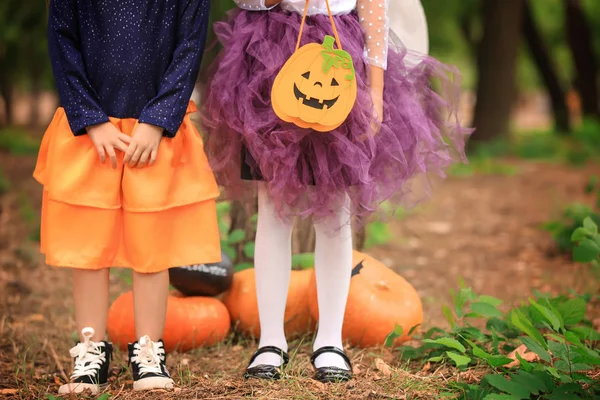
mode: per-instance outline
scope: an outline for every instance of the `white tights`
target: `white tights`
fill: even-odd
[[[288,348],[284,332],[284,315],[291,270],[291,243],[293,223],[281,220],[277,215],[264,184],[259,191],[258,221],[255,248],[255,263],[256,285],[261,331],[259,347],[275,346],[287,352]],[[315,224],[316,236],[315,263],[320,322],[316,338],[313,346],[313,350],[326,346],[333,346],[343,349],[341,333],[350,282],[352,265],[352,236],[349,213],[344,206],[329,222]],[[316,367],[331,366],[348,369],[342,358],[336,354],[324,353],[315,360]],[[279,366],[283,361],[278,354],[266,353],[257,357],[251,367],[262,364]]]

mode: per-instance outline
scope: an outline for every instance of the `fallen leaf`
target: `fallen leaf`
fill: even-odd
[[[375,365],[376,367],[384,376],[389,377],[392,373],[392,368],[380,358],[375,359]]]
[[[45,320],[45,318],[43,315],[39,314],[32,314],[28,316],[25,319],[26,322],[40,322]]]
[[[358,364],[354,364],[353,367],[353,374],[357,375],[361,373],[361,369],[359,365]]]
[[[444,235],[442,234],[447,234],[452,230],[452,226],[450,223],[446,222],[431,222],[427,224],[427,230],[432,233],[439,234]]]
[[[18,391],[18,389],[1,389],[0,392],[0,394],[7,394],[5,395],[16,394]]]
[[[516,367],[520,365],[520,361],[515,357],[517,352],[521,358],[529,362],[533,362],[539,360],[539,356],[533,352],[529,352],[526,346],[522,344],[506,356],[514,361],[510,363],[505,366],[507,368],[511,368]]]
[[[184,358],[181,360],[181,364],[186,366],[189,365],[190,360],[188,358]]]
[[[231,348],[231,350],[234,352],[238,352],[242,350],[243,350],[244,347],[240,345],[236,345]]]
[[[424,372],[426,372],[430,370],[431,368],[431,363],[429,362],[427,362],[423,367],[421,371]]]

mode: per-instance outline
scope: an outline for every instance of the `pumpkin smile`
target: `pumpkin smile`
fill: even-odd
[[[303,99],[303,104],[309,107],[322,110],[326,105],[328,110],[338,101],[339,96],[333,99],[329,100],[325,100],[321,103],[318,99],[312,98],[309,100],[307,100],[307,96],[299,90],[296,84],[294,84],[294,93],[297,100]]]

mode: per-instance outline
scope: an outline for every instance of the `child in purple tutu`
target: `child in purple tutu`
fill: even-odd
[[[423,54],[415,66],[415,55],[411,53],[411,67],[406,62],[407,50],[388,29],[388,0],[328,0],[234,0],[239,7],[226,22],[215,23],[215,31],[223,47],[208,85],[204,110],[204,121],[209,133],[207,150],[219,182],[235,197],[258,185],[258,220],[255,255],[256,283],[261,333],[259,348],[250,361],[244,377],[277,379],[281,376],[280,367],[288,363],[287,344],[284,332],[284,313],[291,266],[291,240],[294,216],[312,217],[316,232],[315,263],[320,321],[311,359],[316,371],[315,378],[323,382],[346,381],[352,377],[352,367],[343,350],[341,333],[352,268],[352,245],[351,218],[371,215],[384,200],[406,200],[412,178],[430,173],[443,176],[445,168],[457,159],[464,159],[464,143],[469,130],[461,126],[457,117],[459,83],[457,71]],[[355,104],[344,123],[332,131],[323,133],[284,122],[275,115],[269,100],[275,77],[295,49],[302,17],[308,6],[302,44],[323,42],[324,35],[333,35],[328,12],[329,6],[344,49],[353,57],[358,91]],[[441,96],[430,88],[430,78],[439,78]]]

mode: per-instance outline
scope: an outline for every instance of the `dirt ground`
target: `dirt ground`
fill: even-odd
[[[592,204],[593,198],[584,194],[583,187],[592,174],[600,175],[600,165],[577,168],[557,164],[511,161],[520,171],[514,176],[479,175],[463,178],[451,177],[434,192],[434,198],[404,219],[391,223],[391,230],[395,237],[389,244],[373,248],[369,252],[397,271],[414,285],[422,297],[425,310],[424,328],[445,325],[440,306],[449,302],[449,289],[458,287],[459,276],[478,293],[500,297],[509,305],[527,299],[534,289],[546,292],[565,293],[571,288],[582,290],[597,290],[597,285],[583,268],[556,253],[549,235],[540,229],[541,224],[558,215],[563,205],[576,200]],[[28,237],[36,222],[26,220],[39,211],[40,189],[31,177],[35,157],[17,157],[0,152],[0,165],[12,184],[11,192],[0,197],[0,397],[29,398],[46,398],[46,393],[54,394],[72,364],[68,355],[74,329],[73,306],[70,294],[71,277],[69,271],[52,269],[44,265],[36,246]],[[266,398],[433,399],[459,376],[443,368],[434,372],[409,371],[399,366],[398,358],[385,349],[348,349],[356,366],[357,378],[348,384],[330,387],[311,380],[307,345],[301,345],[288,373],[292,378],[277,383],[247,382],[240,378],[254,345],[232,341],[215,348],[171,355],[169,367],[180,386],[174,393],[159,392],[133,396],[124,354],[117,354],[111,390],[114,398]],[[114,297],[128,289],[120,278],[113,277],[112,293]],[[461,376],[466,382],[477,377]]]

